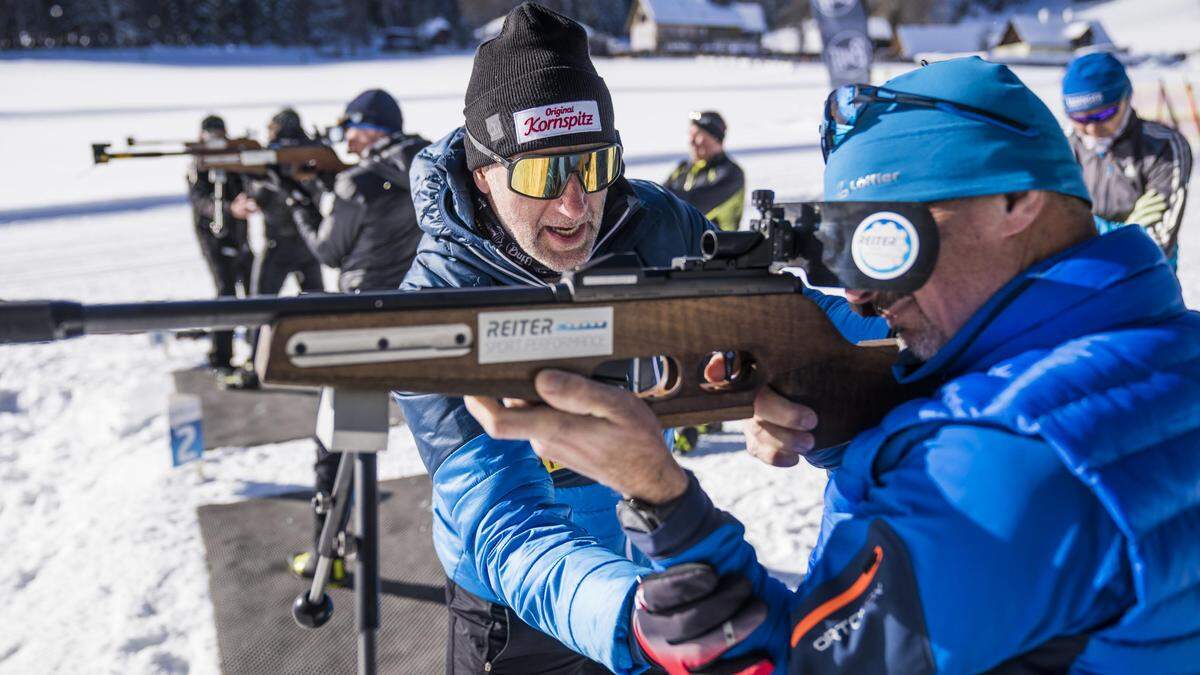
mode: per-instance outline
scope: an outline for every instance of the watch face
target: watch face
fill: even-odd
[[[622,499],[617,506],[618,520],[623,528],[630,531],[645,533],[653,532],[661,523],[650,506],[634,499]]]

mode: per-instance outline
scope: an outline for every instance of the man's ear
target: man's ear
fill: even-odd
[[[488,167],[481,167],[472,171],[472,175],[477,189],[483,194],[490,194],[490,187],[487,182],[485,172]]]
[[[1048,205],[1049,200],[1046,192],[1038,190],[1025,191],[1004,194],[1006,206],[1004,218],[1000,228],[1000,233],[1005,236],[1011,236],[1016,235],[1028,229],[1037,219]]]

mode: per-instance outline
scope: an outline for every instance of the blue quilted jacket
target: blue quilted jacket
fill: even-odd
[[[628,624],[631,595],[646,560],[629,546],[614,514],[619,495],[565,469],[547,471],[526,442],[499,441],[486,436],[458,398],[432,395],[396,394],[433,483],[434,544],[447,575],[462,588],[479,597],[511,608],[526,622],[617,672],[639,669],[628,650]],[[403,289],[532,285],[545,283],[512,263],[476,231],[461,128],[420,152],[411,171],[412,193],[424,235]],[[700,234],[713,226],[694,209],[650,182],[630,180],[623,189],[610,190],[604,222],[613,224],[595,252],[635,252],[647,266],[668,266],[673,257],[699,254]],[[849,340],[873,339],[886,335],[886,323],[858,318],[841,299],[813,293],[810,297],[823,306]]]
[[[750,577],[770,608],[770,618],[738,651],[767,651],[780,672],[979,672],[993,667],[1023,665],[1078,672],[1180,673],[1200,671],[1200,313],[1186,311],[1174,274],[1158,247],[1137,227],[1094,238],[1023,273],[995,295],[931,361],[898,366],[900,379],[940,382],[935,395],[896,407],[880,426],[860,435],[840,454],[823,457],[830,474],[822,528],[807,577],[794,593],[769,577],[743,539],[741,524],[712,508],[696,484],[688,492],[690,518],[708,512],[704,528],[670,520],[655,534],[634,538],[662,566],[699,559]]]

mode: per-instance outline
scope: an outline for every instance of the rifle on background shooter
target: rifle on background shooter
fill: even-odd
[[[939,253],[936,226],[926,206],[912,203],[866,202],[776,204],[770,190],[752,194],[759,215],[748,232],[704,232],[701,257],[676,259],[670,268],[643,268],[634,255],[609,255],[563,275],[562,282],[544,287],[498,287],[196,301],[90,305],[61,301],[0,303],[0,344],[58,340],[86,334],[264,326],[255,364],[264,383],[331,387],[334,393],[318,420],[318,432],[331,440],[330,449],[358,452],[363,482],[374,482],[374,456],[386,443],[388,390],[537,399],[532,380],[541,369],[555,368],[603,378],[614,366],[650,360],[668,365],[652,387],[642,387],[640,376],[630,374],[630,389],[640,390],[664,427],[748,418],[758,389],[765,385],[816,410],[821,421],[814,433],[817,448],[842,444],[878,422],[888,410],[920,393],[898,384],[892,374],[895,346],[856,346],[843,339],[821,308],[801,293],[803,283],[784,268],[801,267],[812,285],[909,292],[925,284]],[[378,591],[373,490],[356,503],[365,522],[357,574],[368,594],[359,598],[360,658],[373,663],[377,605],[365,599]],[[331,611],[322,580],[294,605],[294,615],[303,625],[322,625]],[[728,382],[706,383],[702,371],[713,353],[735,353],[742,365]]]
[[[195,157],[198,170],[222,171],[260,176],[266,176],[270,166],[287,175],[327,173],[336,173],[348,168],[330,145],[323,143],[276,147],[263,147],[258,141],[248,138],[187,142],[172,145],[149,142],[115,150],[110,143],[92,143],[93,164],[102,164],[119,159],[154,158],[181,156]]]
[[[113,151],[111,143],[92,143],[92,153],[94,164],[102,164],[119,159],[155,158],[181,156],[201,156],[233,153],[245,151],[261,150],[263,145],[251,138],[217,139],[209,141],[146,141],[138,142],[130,136],[125,147]]]

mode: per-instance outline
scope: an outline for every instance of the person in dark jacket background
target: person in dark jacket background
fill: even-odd
[[[300,292],[324,292],[324,285],[320,264],[308,248],[295,224],[287,190],[272,176],[247,180],[245,190],[234,199],[230,210],[241,219],[255,213],[261,213],[264,228],[265,242],[264,249],[256,259],[252,274],[251,295],[277,295],[290,276],[294,276]],[[268,127],[268,147],[274,148],[315,143],[304,130],[298,112],[286,107],[271,118]],[[232,388],[251,389],[260,386],[253,364],[259,331],[252,330],[250,359],[224,380],[224,385]],[[307,194],[319,192],[322,177],[312,176],[297,184]]]
[[[1068,67],[1062,83],[1064,106],[1071,120],[1070,143],[1092,197],[1092,206],[1099,230],[1103,232],[1129,224],[1139,224],[1163,250],[1172,266],[1177,268],[1179,232],[1183,219],[1192,167],[1192,153],[1186,138],[1178,131],[1158,122],[1142,119],[1132,107],[1132,84],[1121,62],[1110,53],[1093,53],[1076,58]]]
[[[289,202],[298,231],[311,251],[322,264],[339,270],[339,290],[346,291],[398,289],[413,259],[420,236],[409,188],[409,168],[416,153],[430,143],[420,136],[404,134],[400,107],[394,98],[380,88],[363,92],[348,104],[342,123],[350,152],[362,158],[356,165],[339,173],[334,181],[332,205],[322,219],[311,195],[289,180],[290,195]]]
[[[231,210],[233,199],[244,190],[241,176],[221,171],[199,171],[194,162],[187,175],[188,194],[196,237],[219,297],[247,296],[251,289],[251,272],[254,258],[248,243],[246,221]],[[233,331],[212,332],[208,366],[223,372],[232,372],[231,359],[233,355]],[[202,142],[227,139],[226,124],[220,116],[211,115],[202,120],[200,138]]]
[[[286,192],[271,180],[257,179],[249,182],[246,190],[235,199],[233,206],[235,214],[243,218],[257,212],[262,214],[265,230],[265,249],[256,262],[253,277],[253,295],[275,295],[281,290],[289,275],[295,275],[301,292],[319,292],[324,290],[320,265],[303,240],[295,224]],[[268,126],[268,146],[273,148],[314,143],[304,130],[298,113],[289,107],[273,116]],[[315,179],[303,181],[307,191],[320,190]]]
[[[316,205],[320,198],[294,179],[276,174],[272,179],[286,194],[285,202],[305,243],[321,263],[339,270],[339,291],[348,292],[398,289],[412,262],[420,236],[409,188],[409,167],[415,154],[430,143],[421,137],[404,135],[401,111],[395,99],[381,89],[366,90],[348,104],[342,123],[350,152],[361,156],[359,163],[339,173],[334,180],[332,207],[322,219]],[[314,468],[316,493],[328,495],[332,492],[341,455],[328,452],[318,440]],[[315,552],[325,516],[316,512],[313,525],[313,550],[295,553],[290,560],[293,572],[302,577],[312,577],[317,559]],[[335,579],[345,564],[340,559],[335,562]]]
[[[742,217],[745,195],[745,178],[741,167],[730,159],[724,150],[724,141],[727,129],[725,121],[721,115],[714,111],[692,112],[689,117],[688,136],[689,158],[680,162],[664,183],[664,187],[695,207],[722,230],[737,230]]]
[[[499,36],[478,48],[465,100],[465,125],[419,153],[412,171],[413,196],[424,236],[403,289],[549,286],[566,270],[608,253],[632,253],[646,266],[666,266],[677,256],[698,255],[702,232],[712,227],[701,213],[654,183],[623,178],[612,97],[588,57],[586,34],[580,24],[528,2],[511,11]],[[618,494],[560,466],[539,461],[528,443],[496,440],[484,433],[457,397],[396,393],[433,485],[433,533],[435,548],[447,575],[448,634],[447,673],[545,673],[638,672],[642,667],[630,650],[629,611],[637,576],[648,571],[621,532],[614,511]],[[813,298],[842,308],[842,324],[867,327],[850,340],[887,334],[883,321],[858,319],[840,298]]]

